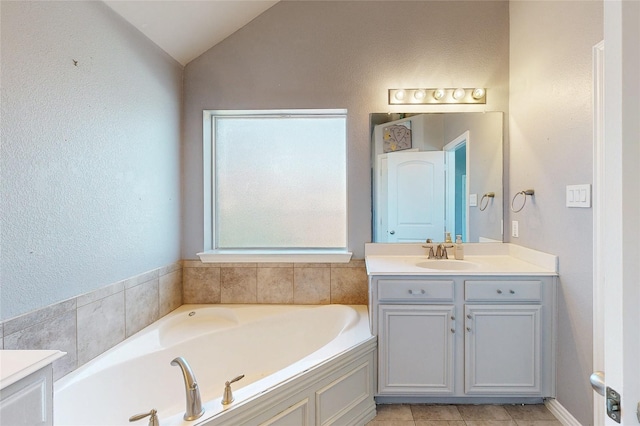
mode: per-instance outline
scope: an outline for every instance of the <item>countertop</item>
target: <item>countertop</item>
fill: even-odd
[[[0,350],[0,390],[37,371],[65,355],[67,353],[56,350]]]
[[[479,275],[504,276],[525,275],[552,276],[557,275],[558,267],[558,260],[557,256],[506,243],[500,244],[495,243],[489,244],[465,244],[465,255],[464,260],[428,260],[425,249],[419,244],[403,244],[399,245],[381,244],[366,244],[365,249],[365,261],[368,275],[441,275],[472,276]]]

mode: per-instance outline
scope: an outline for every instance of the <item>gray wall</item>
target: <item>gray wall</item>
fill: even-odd
[[[470,194],[478,194],[478,206],[469,208],[469,219],[468,242],[479,242],[480,237],[503,241],[502,229],[503,209],[503,136],[502,132],[504,117],[498,113],[491,114],[470,114],[463,117],[458,114],[445,115],[444,124],[444,140],[448,143],[468,130],[470,142],[467,146],[467,161],[469,162],[470,176],[468,177]],[[484,211],[480,211],[480,204],[482,200],[482,195],[488,192],[494,192],[495,196],[486,206]]]
[[[557,368],[557,399],[583,425],[592,424],[592,393],[588,380],[592,365],[592,209],[565,208],[565,185],[592,183],[593,146],[592,123],[592,47],[603,39],[603,2],[520,2],[510,3],[511,44],[510,49],[510,151],[509,195],[527,188],[535,188],[535,196],[520,213],[510,213],[510,219],[519,221],[519,238],[510,238],[514,243],[558,255],[560,272]]]
[[[506,111],[508,107],[508,2],[402,2],[354,1],[326,2],[322,1],[296,2],[282,1],[186,66],[184,86],[184,209],[182,257],[189,259],[204,248],[203,230],[202,109],[332,108],[348,108],[348,175],[349,247],[357,258],[364,257],[364,243],[371,240],[370,151],[369,113],[395,111]],[[457,87],[488,87],[488,105],[414,107],[400,106],[390,107],[387,103],[387,89],[398,87]]]
[[[2,2],[1,12],[2,91],[0,216],[1,220],[1,318],[6,319],[179,260],[180,228],[180,121],[182,67],[101,2]]]

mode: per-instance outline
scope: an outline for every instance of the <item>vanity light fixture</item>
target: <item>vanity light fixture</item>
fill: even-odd
[[[460,100],[465,96],[465,89],[461,88],[458,88],[454,90],[452,95],[454,99],[459,101]]]
[[[413,89],[388,89],[388,101],[389,105],[412,105],[435,104],[486,104],[486,89],[482,88],[417,88]]]
[[[421,90],[416,90],[414,94],[414,98],[419,101],[420,101],[425,98],[426,94],[426,93],[424,90],[420,89]]]

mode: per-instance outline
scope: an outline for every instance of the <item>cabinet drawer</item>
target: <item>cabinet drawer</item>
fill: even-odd
[[[503,301],[507,302],[518,301],[541,301],[541,296],[542,286],[541,281],[535,280],[507,280],[503,281],[465,281],[465,301]]]
[[[378,301],[422,301],[449,302],[453,301],[454,295],[454,280],[378,280]]]

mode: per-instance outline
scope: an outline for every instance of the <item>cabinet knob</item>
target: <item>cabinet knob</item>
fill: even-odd
[[[413,295],[418,294],[424,294],[427,292],[424,289],[418,290],[409,289],[408,293]]]
[[[455,333],[455,329],[453,328],[450,329],[451,333]]]
[[[467,316],[465,316],[469,319],[473,319],[472,318],[471,314],[467,314]]]
[[[509,290],[510,294],[515,294],[515,291],[513,290]]]
[[[498,289],[497,292],[498,294],[502,294],[502,290]]]
[[[450,316],[451,320],[455,320],[455,316],[451,316],[451,318]]]
[[[469,333],[471,330],[471,328],[470,327],[466,327],[466,329]]]

